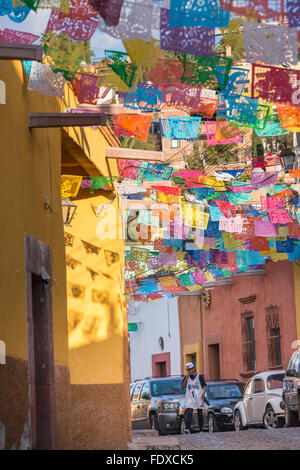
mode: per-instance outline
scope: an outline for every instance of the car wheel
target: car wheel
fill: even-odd
[[[241,415],[239,411],[240,410],[236,410],[234,414],[234,427],[235,431],[239,431],[247,429],[247,426],[243,426],[242,421]]]
[[[278,427],[278,419],[273,409],[274,408],[268,407],[263,416],[263,423],[266,429],[273,429],[277,427]]]
[[[216,432],[220,431],[219,430],[218,424],[217,424],[215,416],[213,414],[209,414],[208,419],[208,431],[210,434]]]
[[[157,430],[159,436],[163,435],[163,434],[160,429],[158,421],[157,416],[154,412],[151,416],[151,423],[152,421],[151,428],[153,430]]]
[[[297,412],[293,411],[289,409],[286,400],[285,403],[285,422],[287,427],[295,427],[299,425]]]

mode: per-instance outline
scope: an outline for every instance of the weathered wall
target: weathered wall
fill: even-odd
[[[24,243],[24,234],[26,233],[50,246],[52,250],[53,272],[53,327],[55,364],[63,370],[63,375],[67,376],[68,355],[66,305],[65,256],[64,250],[60,192],[61,141],[59,129],[28,129],[28,112],[60,112],[60,104],[56,98],[42,95],[27,90],[27,77],[20,61],[1,61],[0,77],[6,84],[6,104],[0,105],[0,127],[1,155],[0,166],[2,178],[0,190],[0,207],[2,219],[0,255],[1,259],[0,306],[0,339],[6,342],[6,364],[0,364],[0,414],[1,428],[6,430],[6,439],[3,430],[0,439],[6,448],[19,448],[23,431],[28,418],[28,407],[27,348]],[[66,429],[66,413],[58,406],[57,418],[58,448],[66,447],[68,443]],[[67,405],[67,389],[63,382],[58,380],[56,390],[57,395]],[[44,200],[47,196],[51,210],[44,209]]]

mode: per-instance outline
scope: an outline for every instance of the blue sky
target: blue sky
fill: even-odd
[[[50,9],[48,10],[39,10],[38,13],[31,11],[26,19],[21,23],[12,22],[7,16],[0,16],[0,29],[7,28],[39,35],[43,33],[46,28],[51,11]],[[91,40],[91,49],[95,52],[96,58],[100,58],[104,57],[104,50],[107,49],[125,51],[122,41],[116,39],[104,33],[97,29]]]

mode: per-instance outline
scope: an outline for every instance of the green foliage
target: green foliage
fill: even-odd
[[[204,150],[204,154],[205,160],[208,165],[215,165],[222,164],[230,162],[234,162],[237,161],[238,151],[238,147],[237,142],[229,145],[224,145],[206,146]]]
[[[134,137],[122,136],[122,134],[119,138],[122,146],[124,148],[134,149],[145,150],[161,151],[161,141],[159,136],[152,134],[150,134],[147,142],[143,142],[143,141],[139,139]]]
[[[217,52],[225,54],[227,45],[231,48],[231,55],[234,61],[238,61],[244,59],[245,55],[244,38],[242,30],[242,26],[244,19],[239,17],[240,18],[235,18],[230,21],[227,28],[220,28],[221,32],[223,36],[217,48]]]

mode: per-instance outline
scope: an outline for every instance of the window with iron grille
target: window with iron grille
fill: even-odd
[[[252,311],[246,311],[241,314],[242,338],[242,342],[243,364],[244,372],[253,371],[257,370],[256,369],[255,342],[254,317]]]
[[[265,308],[266,316],[266,322],[267,344],[268,362],[268,366],[271,367],[281,366],[282,362],[281,353],[281,340],[279,318],[279,307],[276,305],[271,305]]]

